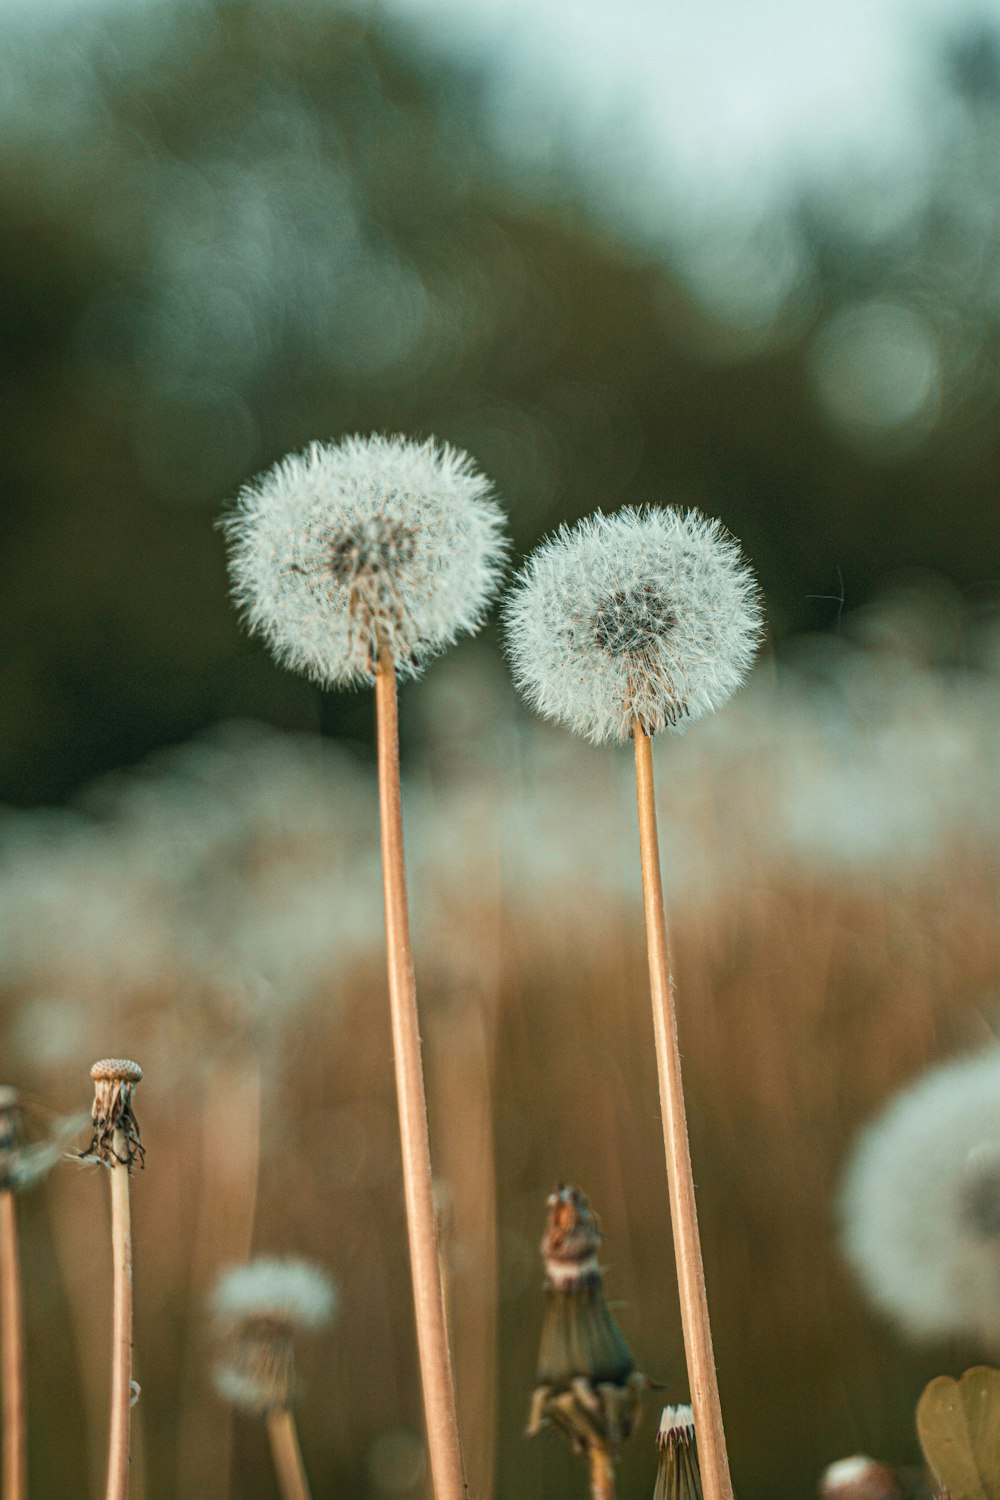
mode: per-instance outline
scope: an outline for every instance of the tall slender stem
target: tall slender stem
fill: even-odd
[[[283,1500],[311,1500],[311,1492],[305,1470],[294,1417],[291,1410],[285,1406],[269,1411],[267,1418],[267,1429],[275,1468]]]
[[[382,856],[389,990],[407,1222],[416,1325],[432,1483],[437,1500],[465,1500],[466,1491],[439,1265],[425,1091],[410,935],[404,857],[399,773],[398,719],[395,668],[391,659],[384,650],[379,656],[375,687]]]
[[[670,1206],[684,1341],[705,1500],[733,1500],[712,1342],[681,1075],[669,943],[663,897],[655,803],[651,740],[636,720],[634,734],[639,833],[654,1032]]]
[[[0,1319],[2,1323],[2,1355],[3,1445],[3,1500],[23,1500],[27,1493],[26,1436],[26,1402],[24,1372],[24,1337],[15,1195],[8,1187],[0,1191]]]
[[[109,1163],[113,1268],[113,1309],[111,1401],[109,1455],[106,1494],[107,1500],[125,1500],[128,1495],[130,1411],[131,1407],[133,1318],[132,1301],[132,1259],[128,1161],[129,1143],[121,1130],[116,1128],[113,1139],[114,1159]]]
[[[591,1500],[616,1500],[616,1489],[612,1461],[607,1449],[593,1445],[589,1450],[589,1458],[591,1473]]]

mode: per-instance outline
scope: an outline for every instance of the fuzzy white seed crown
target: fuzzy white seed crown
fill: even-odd
[[[534,552],[521,572],[505,608],[507,647],[516,683],[535,710],[596,742],[625,742],[637,717],[646,733],[677,729],[720,706],[744,680],[756,653],[762,630],[762,607],[758,586],[737,545],[720,524],[694,511],[651,507],[592,515],[572,528],[564,527]]]
[[[262,1321],[287,1325],[289,1330],[315,1330],[329,1322],[337,1307],[337,1292],[329,1277],[315,1265],[300,1259],[258,1258],[246,1264],[231,1267],[222,1274],[212,1294],[211,1305],[219,1332],[238,1330],[241,1325]]]
[[[287,457],[242,489],[223,526],[229,541],[232,593],[250,629],[265,640],[281,664],[304,673],[324,686],[372,681],[377,650],[389,651],[401,676],[412,676],[461,634],[476,631],[498,585],[506,549],[502,513],[487,481],[467,454],[432,439],[424,443],[378,435],[310,445],[304,452]]]

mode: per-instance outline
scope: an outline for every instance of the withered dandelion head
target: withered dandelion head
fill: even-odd
[[[545,1272],[545,1309],[536,1380],[528,1426],[529,1437],[551,1423],[568,1436],[576,1452],[587,1452],[597,1446],[613,1456],[635,1426],[646,1378],[637,1371],[633,1355],[605,1299],[597,1255],[601,1241],[600,1226],[585,1194],[572,1187],[560,1185],[548,1199],[549,1215],[541,1250]]]
[[[702,1486],[695,1434],[693,1411],[689,1405],[664,1407],[657,1435],[658,1471],[653,1500],[701,1500]]]
[[[847,1169],[841,1203],[845,1249],[873,1302],[914,1336],[973,1335],[991,1348],[1000,1348],[1000,1047],[986,1053],[937,1066],[894,1097],[881,1115],[862,1134]]]
[[[96,1061],[90,1071],[94,1086],[94,1100],[92,1109],[93,1137],[85,1155],[97,1158],[110,1168],[122,1164],[129,1172],[137,1159],[142,1167],[145,1153],[138,1124],[132,1107],[136,1086],[143,1076],[143,1071],[139,1064],[131,1060],[119,1058],[107,1058]]]
[[[211,1297],[214,1331],[224,1350],[213,1371],[217,1390],[228,1402],[253,1415],[260,1415],[290,1405],[295,1395],[294,1337],[298,1332],[318,1330],[330,1321],[337,1307],[337,1291],[328,1277],[317,1267],[303,1260],[260,1258],[245,1265],[229,1268],[220,1278]]]
[[[637,717],[647,735],[669,728],[677,730],[725,702],[745,678],[754,658],[762,630],[762,606],[757,584],[736,543],[718,522],[692,510],[651,507],[592,515],[571,528],[564,526],[532,554],[519,576],[505,608],[507,647],[516,683],[534,709],[598,743],[627,741]]]
[[[506,548],[502,514],[489,484],[468,455],[445,444],[376,435],[310,445],[304,452],[287,457],[242,489],[223,525],[229,541],[233,594],[251,630],[264,639],[282,665],[304,673],[324,686],[372,681],[377,652],[389,652],[401,676],[412,676],[459,635],[477,630],[498,584]]]

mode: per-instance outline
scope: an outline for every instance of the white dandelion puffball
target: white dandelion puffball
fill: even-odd
[[[300,1259],[258,1258],[245,1264],[230,1267],[221,1275],[212,1293],[211,1304],[217,1330],[221,1332],[231,1331],[245,1325],[263,1321],[287,1326],[288,1330],[316,1330],[328,1323],[336,1310],[337,1292],[329,1277],[312,1263]]]
[[[302,672],[325,686],[373,681],[376,651],[388,650],[401,676],[412,676],[461,634],[477,630],[498,584],[506,550],[503,515],[486,480],[466,454],[443,444],[378,436],[351,437],[337,444],[312,443],[303,453],[287,457],[242,489],[222,526],[230,542],[232,593],[250,629],[265,640],[281,664]]]
[[[848,1166],[841,1199],[843,1244],[872,1302],[914,1336],[972,1335],[992,1347],[1000,1347],[1000,1048],[935,1068],[895,1097],[881,1116],[862,1133]]]
[[[694,511],[648,507],[591,516],[571,528],[563,527],[532,554],[519,576],[505,608],[507,647],[517,685],[538,713],[562,723],[596,743],[627,741],[637,717],[647,735],[666,728],[678,729],[724,703],[745,678],[755,655],[762,629],[762,608],[758,586],[737,545],[720,524]]]

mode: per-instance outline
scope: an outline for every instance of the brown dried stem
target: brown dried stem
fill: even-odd
[[[418,1346],[432,1482],[436,1500],[465,1500],[466,1492],[439,1263],[426,1104],[410,935],[404,858],[399,769],[398,720],[395,667],[387,651],[379,652],[375,686],[382,857],[389,989],[407,1222]]]
[[[109,1452],[106,1500],[126,1500],[128,1492],[130,1419],[131,1415],[133,1318],[132,1305],[132,1263],[128,1159],[129,1143],[122,1130],[115,1130],[112,1147],[114,1159],[109,1160],[112,1228],[113,1291],[112,1375]]]
[[[24,1337],[15,1195],[10,1187],[0,1190],[0,1318],[2,1322],[2,1352],[3,1434],[3,1500],[23,1500],[27,1492],[26,1451],[26,1401],[24,1375]]]
[[[311,1493],[302,1457],[294,1415],[289,1407],[278,1407],[268,1412],[266,1422],[273,1460],[283,1500],[311,1500]]]
[[[616,1500],[616,1490],[612,1460],[607,1448],[595,1445],[588,1450],[591,1474],[591,1500]]]
[[[655,804],[651,740],[637,719],[634,725],[638,818],[654,1033],[669,1196],[685,1350],[705,1500],[733,1500],[711,1334],[678,1047],[670,948],[664,908]]]

